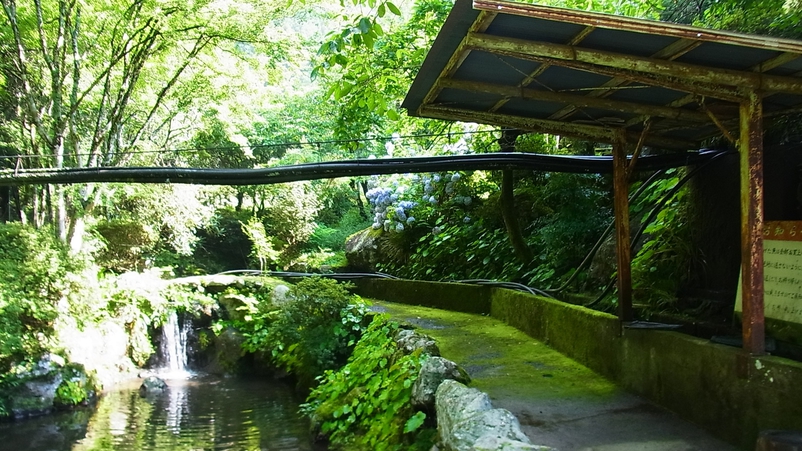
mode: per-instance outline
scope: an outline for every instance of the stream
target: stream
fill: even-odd
[[[117,388],[105,394],[98,402],[96,409],[89,408],[20,421],[0,423],[0,450],[31,451],[97,451],[104,450],[127,451],[197,451],[204,450],[283,451],[320,451],[326,448],[313,445],[309,432],[309,421],[298,414],[299,401],[291,386],[275,380],[249,380],[208,377],[166,380],[170,389],[161,395],[146,399],[139,396],[138,381]]]

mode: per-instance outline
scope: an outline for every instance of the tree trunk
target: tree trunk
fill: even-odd
[[[235,209],[237,212],[241,211],[243,205],[245,193],[241,190],[238,190],[237,193],[236,197],[237,199],[237,203]]]
[[[529,264],[532,259],[532,254],[525,241],[516,213],[514,201],[513,170],[503,170],[503,175],[501,193],[501,204],[502,214],[510,242],[514,249],[516,255],[522,264]]]
[[[349,184],[351,188],[355,190],[356,196],[356,201],[360,215],[361,219],[367,220],[368,218],[361,195],[362,183],[356,180],[352,179]]]
[[[502,215],[510,242],[520,262],[526,265],[530,263],[532,259],[532,253],[525,241],[515,209],[514,194],[514,179],[512,170],[503,170],[502,174],[501,197],[501,205]],[[515,142],[521,132],[517,130],[503,130],[501,136],[498,141],[502,152],[511,152],[515,151]]]

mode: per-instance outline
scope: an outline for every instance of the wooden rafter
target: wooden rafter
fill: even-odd
[[[526,88],[519,88],[487,83],[463,81],[450,79],[441,81],[440,87],[479,93],[485,93],[494,94],[509,99],[516,98],[574,105],[578,107],[595,108],[618,112],[640,114],[668,118],[680,121],[687,121],[697,123],[709,123],[710,119],[706,114],[686,109],[653,105],[588,96]]]
[[[558,65],[597,72],[606,75],[620,72],[622,77],[650,84],[676,88],[684,91],[729,100],[746,98],[745,91],[758,90],[796,94],[802,94],[802,80],[791,77],[776,76],[759,73],[707,67],[697,65],[597,50],[591,50],[579,47],[495,36],[479,33],[467,33],[465,44],[468,48],[527,60],[540,61],[546,60]]]
[[[568,136],[599,142],[612,142],[614,128],[598,125],[594,125],[530,118],[512,115],[434,105],[422,105],[417,113],[422,116],[450,120],[457,120],[483,123],[519,129],[534,132]],[[685,150],[693,148],[694,143],[687,141],[657,136],[648,136],[645,141],[646,145],[654,146],[663,148]],[[627,133],[627,138],[636,143],[640,134],[634,133]]]
[[[673,60],[687,53],[700,45],[700,41],[694,41],[686,39],[679,39],[651,55],[652,58]],[[566,118],[575,112],[576,108],[572,106],[567,106],[550,117],[550,119],[558,120]],[[602,87],[615,87],[630,84],[630,81],[619,77],[614,78],[603,84]],[[597,90],[587,94],[590,96],[604,97],[609,95],[614,91]]]
[[[541,64],[539,67],[521,81],[518,85],[520,87],[524,87],[528,86],[547,69],[551,66],[547,64]],[[569,40],[568,45],[577,45],[593,31],[595,27],[590,26],[585,28],[572,38]],[[494,112],[499,109],[511,99],[509,98],[503,98],[496,103],[489,111]]]

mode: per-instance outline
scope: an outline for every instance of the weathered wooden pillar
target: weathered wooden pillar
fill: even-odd
[[[750,92],[740,106],[740,135],[739,142],[741,185],[741,251],[742,273],[742,302],[743,310],[742,321],[744,350],[754,355],[765,354],[764,299],[763,227],[763,155],[762,98],[755,92]]]
[[[623,130],[615,132],[613,146],[613,184],[617,258],[618,317],[623,322],[633,321],[632,298],[631,264],[629,206],[628,201],[629,185],[626,136]]]

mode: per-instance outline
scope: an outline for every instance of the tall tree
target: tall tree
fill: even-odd
[[[238,2],[141,0],[130,2],[104,2],[88,0],[33,1],[18,5],[16,0],[1,0],[4,15],[0,27],[3,85],[5,93],[5,128],[14,134],[20,153],[38,158],[27,160],[27,166],[90,167],[126,164],[140,152],[178,140],[177,132],[191,120],[187,111],[199,97],[211,98],[209,66],[215,63],[215,52],[223,50],[245,58],[256,55],[281,57],[282,43],[268,33],[270,20],[288,13],[283,2],[256,0]],[[93,206],[94,188],[90,186],[68,192],[61,187],[42,191],[54,194],[53,217],[63,240],[76,230],[76,221]],[[39,204],[48,197],[34,196],[34,212],[41,210]],[[38,223],[44,215],[35,215]]]

